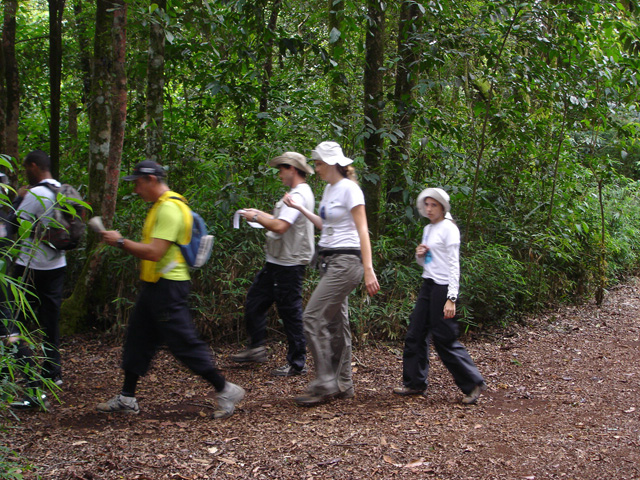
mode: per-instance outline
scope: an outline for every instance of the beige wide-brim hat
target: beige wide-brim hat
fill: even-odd
[[[425,198],[432,198],[437,201],[443,206],[445,214],[449,213],[451,208],[450,205],[450,197],[443,189],[439,188],[427,188],[420,193],[417,199],[417,207],[420,214],[424,217],[426,217],[426,208],[424,202]]]
[[[312,149],[312,160],[320,160],[330,165],[335,165],[337,164],[344,167],[351,164],[353,160],[344,156],[342,149],[338,143],[329,141],[319,143],[313,151]]]
[[[283,164],[292,166],[296,168],[309,174],[313,174],[314,172],[313,168],[308,164],[305,156],[296,152],[286,152],[281,155],[274,158],[269,161],[269,165],[273,167]]]

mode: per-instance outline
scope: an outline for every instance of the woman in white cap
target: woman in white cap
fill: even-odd
[[[301,211],[322,232],[318,245],[318,266],[321,276],[320,281],[307,304],[303,319],[308,345],[314,360],[316,378],[310,382],[303,395],[294,398],[297,404],[307,406],[315,405],[333,398],[350,398],[355,395],[351,372],[351,337],[348,313],[348,295],[360,282],[363,276],[368,294],[373,296],[380,288],[374,271],[363,192],[355,181],[355,172],[351,166],[352,160],[344,156],[340,145],[335,142],[321,142],[312,152],[316,173],[323,180],[327,182],[319,208],[319,216],[298,204],[290,197],[285,196],[285,204]]]
[[[437,352],[442,361],[454,378],[456,385],[465,393],[461,403],[468,404],[476,403],[480,395],[486,388],[483,378],[465,348],[458,340],[458,326],[455,319],[459,282],[459,257],[460,233],[450,214],[449,194],[439,188],[427,188],[420,193],[417,200],[417,207],[421,215],[428,218],[431,222],[424,229],[421,243],[416,247],[416,261],[423,269],[423,280],[414,309],[411,315],[406,337],[403,355],[403,386],[394,388],[394,393],[401,395],[424,395],[428,384],[429,358],[429,338],[431,337]]]

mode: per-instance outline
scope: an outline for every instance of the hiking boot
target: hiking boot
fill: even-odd
[[[218,419],[222,419],[230,417],[235,412],[235,406],[245,397],[245,390],[241,387],[228,381],[227,381],[223,390],[217,393],[217,410],[213,413],[213,418]]]
[[[340,399],[346,399],[355,398],[355,393],[354,388],[353,386],[343,391],[341,391],[335,395],[335,398]]]
[[[462,403],[468,405],[477,403],[478,400],[482,392],[483,392],[487,389],[487,385],[483,382],[483,383],[476,385],[471,392],[465,395],[462,400]]]
[[[403,396],[424,395],[425,391],[425,389],[416,389],[404,386],[400,386],[402,387],[396,387],[393,389],[393,393]]]
[[[306,393],[300,396],[294,397],[294,402],[299,406],[309,407],[319,405],[325,403],[331,399],[333,395],[326,395],[310,393]]]
[[[41,393],[34,396],[28,396],[10,403],[10,407],[17,410],[25,410],[40,409],[43,411],[47,411],[50,407],[50,403],[48,402],[46,394]]]
[[[307,368],[303,366],[302,370],[297,369],[289,364],[285,365],[271,371],[271,375],[276,376],[285,376],[283,377],[303,375],[307,373]]]
[[[129,414],[137,414],[140,412],[136,397],[129,397],[119,394],[106,402],[97,404],[96,408],[99,412],[108,413],[112,413],[119,412]]]
[[[231,360],[238,363],[249,363],[247,362],[263,363],[267,361],[267,355],[265,346],[260,346],[258,347],[245,349],[244,351],[238,353],[231,356]]]

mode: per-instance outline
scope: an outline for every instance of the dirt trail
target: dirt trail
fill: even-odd
[[[640,287],[636,281],[608,293],[604,306],[561,307],[557,312],[533,319],[525,326],[511,328],[510,332],[463,339],[490,387],[477,406],[463,407],[459,402],[461,396],[437,357],[433,357],[428,397],[402,398],[390,393],[401,377],[401,346],[355,347],[354,379],[357,397],[312,408],[297,408],[290,398],[302,391],[306,378],[281,379],[269,376],[268,371],[284,362],[284,346],[273,343],[270,361],[267,365],[236,369],[227,360],[233,349],[224,347],[217,356],[229,379],[246,387],[249,394],[236,415],[225,421],[210,420],[214,396],[204,382],[186,372],[164,351],[158,356],[151,374],[141,381],[138,397],[142,413],[137,416],[102,415],[95,412],[95,404],[118,392],[121,380],[119,366],[120,348],[97,339],[73,338],[64,343],[65,383],[60,400],[50,413],[23,413],[1,440],[31,461],[43,479],[207,479],[211,478],[278,479],[640,479],[640,367],[638,348],[640,344]]]

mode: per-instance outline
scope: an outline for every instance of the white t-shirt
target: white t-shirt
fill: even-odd
[[[324,193],[319,206],[318,214],[323,222],[321,235],[318,245],[325,248],[339,248],[360,249],[360,240],[351,211],[354,207],[365,204],[363,192],[357,184],[351,180],[345,178],[333,185],[329,184],[325,187]]]
[[[64,252],[55,249],[42,242],[35,246],[33,244],[33,239],[28,239],[21,242],[20,248],[22,252],[16,260],[17,264],[36,270],[52,270],[66,266],[66,260]],[[20,218],[29,221],[34,221],[45,215],[45,210],[51,208],[55,201],[56,195],[52,190],[45,186],[39,185],[28,190],[23,200],[18,208]],[[53,179],[45,179],[41,183],[46,182],[58,187],[62,184]],[[49,223],[48,219],[42,217],[43,224]]]
[[[434,224],[429,224],[424,229],[421,243],[427,245],[430,250],[426,257],[416,257],[417,263],[423,267],[422,277],[426,279],[432,279],[436,284],[443,285],[448,285],[448,296],[457,296],[459,288],[459,279],[460,275],[459,262],[460,232],[455,223],[446,219]]]

